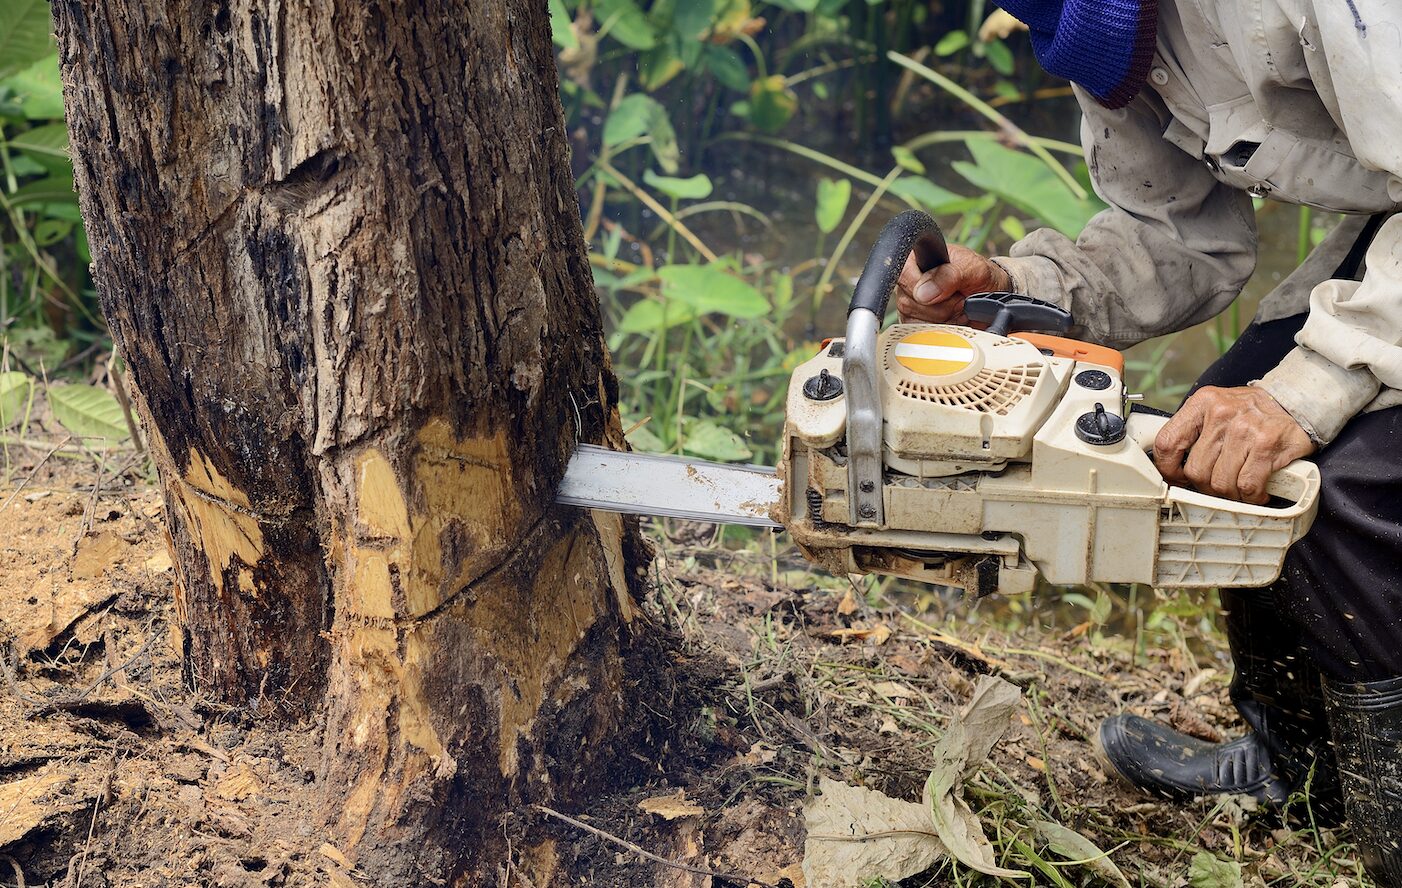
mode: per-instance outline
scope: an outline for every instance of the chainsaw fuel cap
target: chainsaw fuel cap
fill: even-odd
[[[1078,417],[1076,424],[1076,434],[1083,442],[1096,446],[1108,446],[1120,443],[1126,436],[1126,424],[1124,419],[1117,414],[1109,413],[1101,403],[1096,403],[1094,412],[1087,412]]]

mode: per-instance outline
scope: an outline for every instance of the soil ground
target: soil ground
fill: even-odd
[[[1108,777],[1086,741],[1100,719],[1123,709],[1163,718],[1210,740],[1237,731],[1225,692],[1231,668],[1201,601],[1172,598],[1141,619],[1147,604],[1136,600],[1130,634],[1115,633],[1126,605],[1117,590],[1101,590],[1100,605],[1085,609],[1051,597],[952,605],[917,591],[850,584],[809,573],[775,540],[727,548],[702,525],[652,526],[658,551],[652,607],[686,639],[678,665],[708,689],[694,722],[677,728],[688,740],[647,785],[625,788],[569,815],[597,833],[536,812],[521,812],[533,830],[553,835],[577,885],[802,885],[803,805],[824,776],[917,801],[931,764],[931,750],[981,674],[997,674],[1024,688],[1024,704],[1011,730],[967,791],[995,848],[1019,866],[1040,846],[1028,824],[1047,819],[1075,828],[1104,848],[1135,885],[1183,886],[1199,853],[1242,863],[1244,885],[1361,885],[1347,835],[1255,819],[1231,798],[1176,805],[1143,798]],[[369,885],[345,856],[304,824],[319,742],[314,725],[272,729],[248,711],[223,708],[190,686],[182,670],[159,496],[134,456],[93,458],[9,445],[0,490],[0,885],[143,886]],[[904,885],[991,885],[996,881],[946,863]],[[1037,874],[1035,884],[1094,884],[1086,867],[1062,866]],[[712,876],[644,859],[620,841],[644,850]],[[511,861],[502,861],[506,884],[528,885]]]

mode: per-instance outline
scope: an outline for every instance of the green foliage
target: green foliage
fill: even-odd
[[[972,185],[994,195],[1072,238],[1076,237],[1091,217],[1104,208],[1104,204],[1094,197],[1079,198],[1041,161],[1025,153],[1006,148],[990,140],[971,139],[966,143],[974,162],[955,161],[951,166]]]
[[[44,0],[5,0],[0,6],[0,81],[36,62],[46,58],[54,51],[49,4]]]
[[[25,373],[14,371],[0,371],[0,430],[3,430],[19,422],[26,413],[34,391],[34,380]]]
[[[90,258],[79,212],[63,116],[63,100],[48,4],[40,0],[0,0],[0,351],[8,357],[0,372],[13,370],[16,365],[34,372],[55,369],[72,350],[106,337],[86,272]],[[0,393],[0,412],[8,418],[8,395]]]
[[[816,220],[819,230],[824,234],[830,234],[838,227],[846,213],[852,192],[852,183],[849,179],[836,180],[825,178],[819,180],[817,188]]]
[[[50,385],[47,392],[49,405],[55,419],[69,432],[77,437],[103,439],[111,443],[121,443],[129,437],[128,428],[120,405],[114,396],[104,388],[83,384]]]
[[[1240,888],[1243,884],[1242,868],[1240,863],[1221,860],[1209,852],[1204,851],[1196,853],[1191,861],[1188,877],[1188,883],[1191,888]]]

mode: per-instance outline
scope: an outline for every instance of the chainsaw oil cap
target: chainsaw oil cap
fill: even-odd
[[[936,378],[945,384],[959,382],[976,375],[983,366],[982,352],[971,340],[960,334],[944,329],[925,329],[908,334],[895,343],[889,357],[905,371],[922,376]]]
[[[1103,404],[1097,402],[1094,412],[1087,412],[1078,417],[1075,428],[1077,436],[1086,443],[1096,446],[1108,446],[1120,443],[1126,436],[1126,424],[1124,419],[1116,414],[1107,412]]]

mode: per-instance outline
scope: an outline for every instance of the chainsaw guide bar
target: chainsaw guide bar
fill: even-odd
[[[726,464],[634,452],[626,453],[590,445],[581,445],[571,460],[555,501],[563,504],[623,513],[720,523],[777,528],[781,526],[771,515],[780,505],[783,497],[782,484],[774,468]]]

